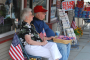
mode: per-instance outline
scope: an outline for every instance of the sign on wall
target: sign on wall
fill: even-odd
[[[52,7],[51,8],[51,18],[55,18],[56,11],[56,7],[54,6]]]
[[[72,10],[73,10],[75,5],[75,1],[63,1],[62,4],[62,9],[65,9],[65,11]]]

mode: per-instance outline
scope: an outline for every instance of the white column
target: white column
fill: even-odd
[[[24,8],[24,0],[21,0],[21,10],[25,9]]]

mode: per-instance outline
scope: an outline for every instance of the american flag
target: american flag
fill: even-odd
[[[24,58],[21,47],[19,41],[17,34],[15,32],[13,40],[10,47],[9,54],[13,60],[24,60]]]
[[[76,23],[74,17],[73,18],[73,22],[72,20],[71,27],[74,29],[76,29]]]
[[[43,27],[43,31],[39,34],[41,39],[43,39],[46,35],[46,33]]]

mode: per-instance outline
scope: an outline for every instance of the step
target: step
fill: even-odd
[[[81,39],[89,39],[89,37],[81,37],[83,38],[78,38]]]
[[[89,37],[89,34],[85,34],[83,35],[81,36],[83,37]]]
[[[85,34],[90,34],[90,32],[83,32],[83,36]]]

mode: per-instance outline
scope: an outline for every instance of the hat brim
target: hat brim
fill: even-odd
[[[48,10],[43,9],[41,12],[47,12]]]

